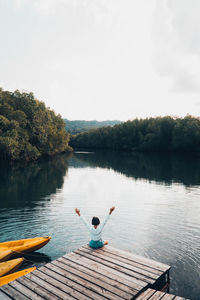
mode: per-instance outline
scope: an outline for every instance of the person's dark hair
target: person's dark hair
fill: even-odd
[[[100,221],[98,217],[93,217],[92,220],[92,225],[99,225],[100,223]]]

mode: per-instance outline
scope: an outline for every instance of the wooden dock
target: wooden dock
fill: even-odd
[[[93,250],[86,245],[58,259],[0,288],[0,300],[5,300],[16,299],[23,300],[27,299],[38,300],[47,299],[51,300],[62,299],[73,299],[84,300],[88,299],[99,300],[103,300],[107,299],[114,300],[137,299],[152,300],[156,299],[170,300],[174,299],[179,300],[184,298],[177,297],[170,294],[171,298],[167,298],[167,294],[163,293],[163,296],[156,297],[156,293],[153,289],[159,289],[165,286],[169,283],[169,274],[170,266],[117,249],[107,246],[97,250]]]
[[[181,297],[166,293],[159,291],[154,290],[149,288],[139,296],[135,299],[138,300],[185,300],[190,300]]]

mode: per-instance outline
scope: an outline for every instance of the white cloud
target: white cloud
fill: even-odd
[[[142,117],[171,114],[175,115],[198,114],[198,83],[200,66],[198,49],[199,45],[195,39],[198,29],[191,39],[192,26],[198,27],[198,20],[195,16],[195,25],[189,25],[187,42],[184,38],[185,27],[182,31],[182,18],[188,11],[179,11],[177,1],[151,0],[17,0],[10,1],[0,0],[0,86],[9,90],[19,89],[32,91],[38,99],[43,101],[57,112],[70,119],[131,119],[135,117]],[[153,42],[152,39],[152,23],[154,19],[154,23]],[[152,52],[156,54],[152,65]]]
[[[172,79],[172,86],[171,90],[174,92],[191,92],[193,93],[200,92],[200,18],[199,20],[200,2],[197,0],[165,0],[163,1],[157,0],[154,18],[153,35],[155,46],[154,64],[158,73],[162,76],[166,76]]]
[[[44,16],[54,16],[61,10],[69,8],[69,7],[74,9],[75,10],[80,11],[84,11],[88,13],[92,13],[95,17],[96,22],[97,21],[101,21],[101,19],[105,17],[105,16],[108,12],[108,8],[110,5],[110,0],[13,0],[14,2],[15,8],[18,10],[22,10],[26,7],[28,6],[33,8],[34,9],[40,14]]]
[[[54,15],[56,11],[60,4],[64,3],[64,4],[68,2],[67,0],[13,0],[15,7],[17,10],[21,10],[21,11],[28,6],[30,7],[30,6],[34,9],[39,13],[43,15]],[[76,1],[77,0],[73,1],[76,2]]]

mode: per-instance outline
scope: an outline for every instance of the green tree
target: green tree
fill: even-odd
[[[73,149],[68,145],[69,141],[69,135],[65,128],[66,124],[62,119],[60,115],[56,115],[53,111],[46,107],[44,103],[36,99],[32,93],[20,93],[18,90],[13,93],[0,89],[0,132],[1,136],[0,143],[0,155],[1,157],[13,160],[34,160],[42,156],[51,156],[66,151],[70,151]]]

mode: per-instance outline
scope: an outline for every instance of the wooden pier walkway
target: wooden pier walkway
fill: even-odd
[[[27,299],[38,300],[47,299],[52,300],[63,299],[61,300],[70,299],[86,300],[87,299],[100,300],[111,299],[109,300],[142,299],[157,300],[162,298],[162,300],[179,300],[184,298],[158,292],[158,298],[155,290],[169,283],[169,274],[170,266],[117,249],[107,246],[97,250],[93,250],[86,245],[74,251],[58,259],[0,288],[0,300],[8,300],[12,299],[23,300]]]
[[[184,298],[170,294],[159,291],[154,290],[149,288],[150,289],[148,289],[137,297],[136,296],[136,300],[190,300],[185,298]]]

